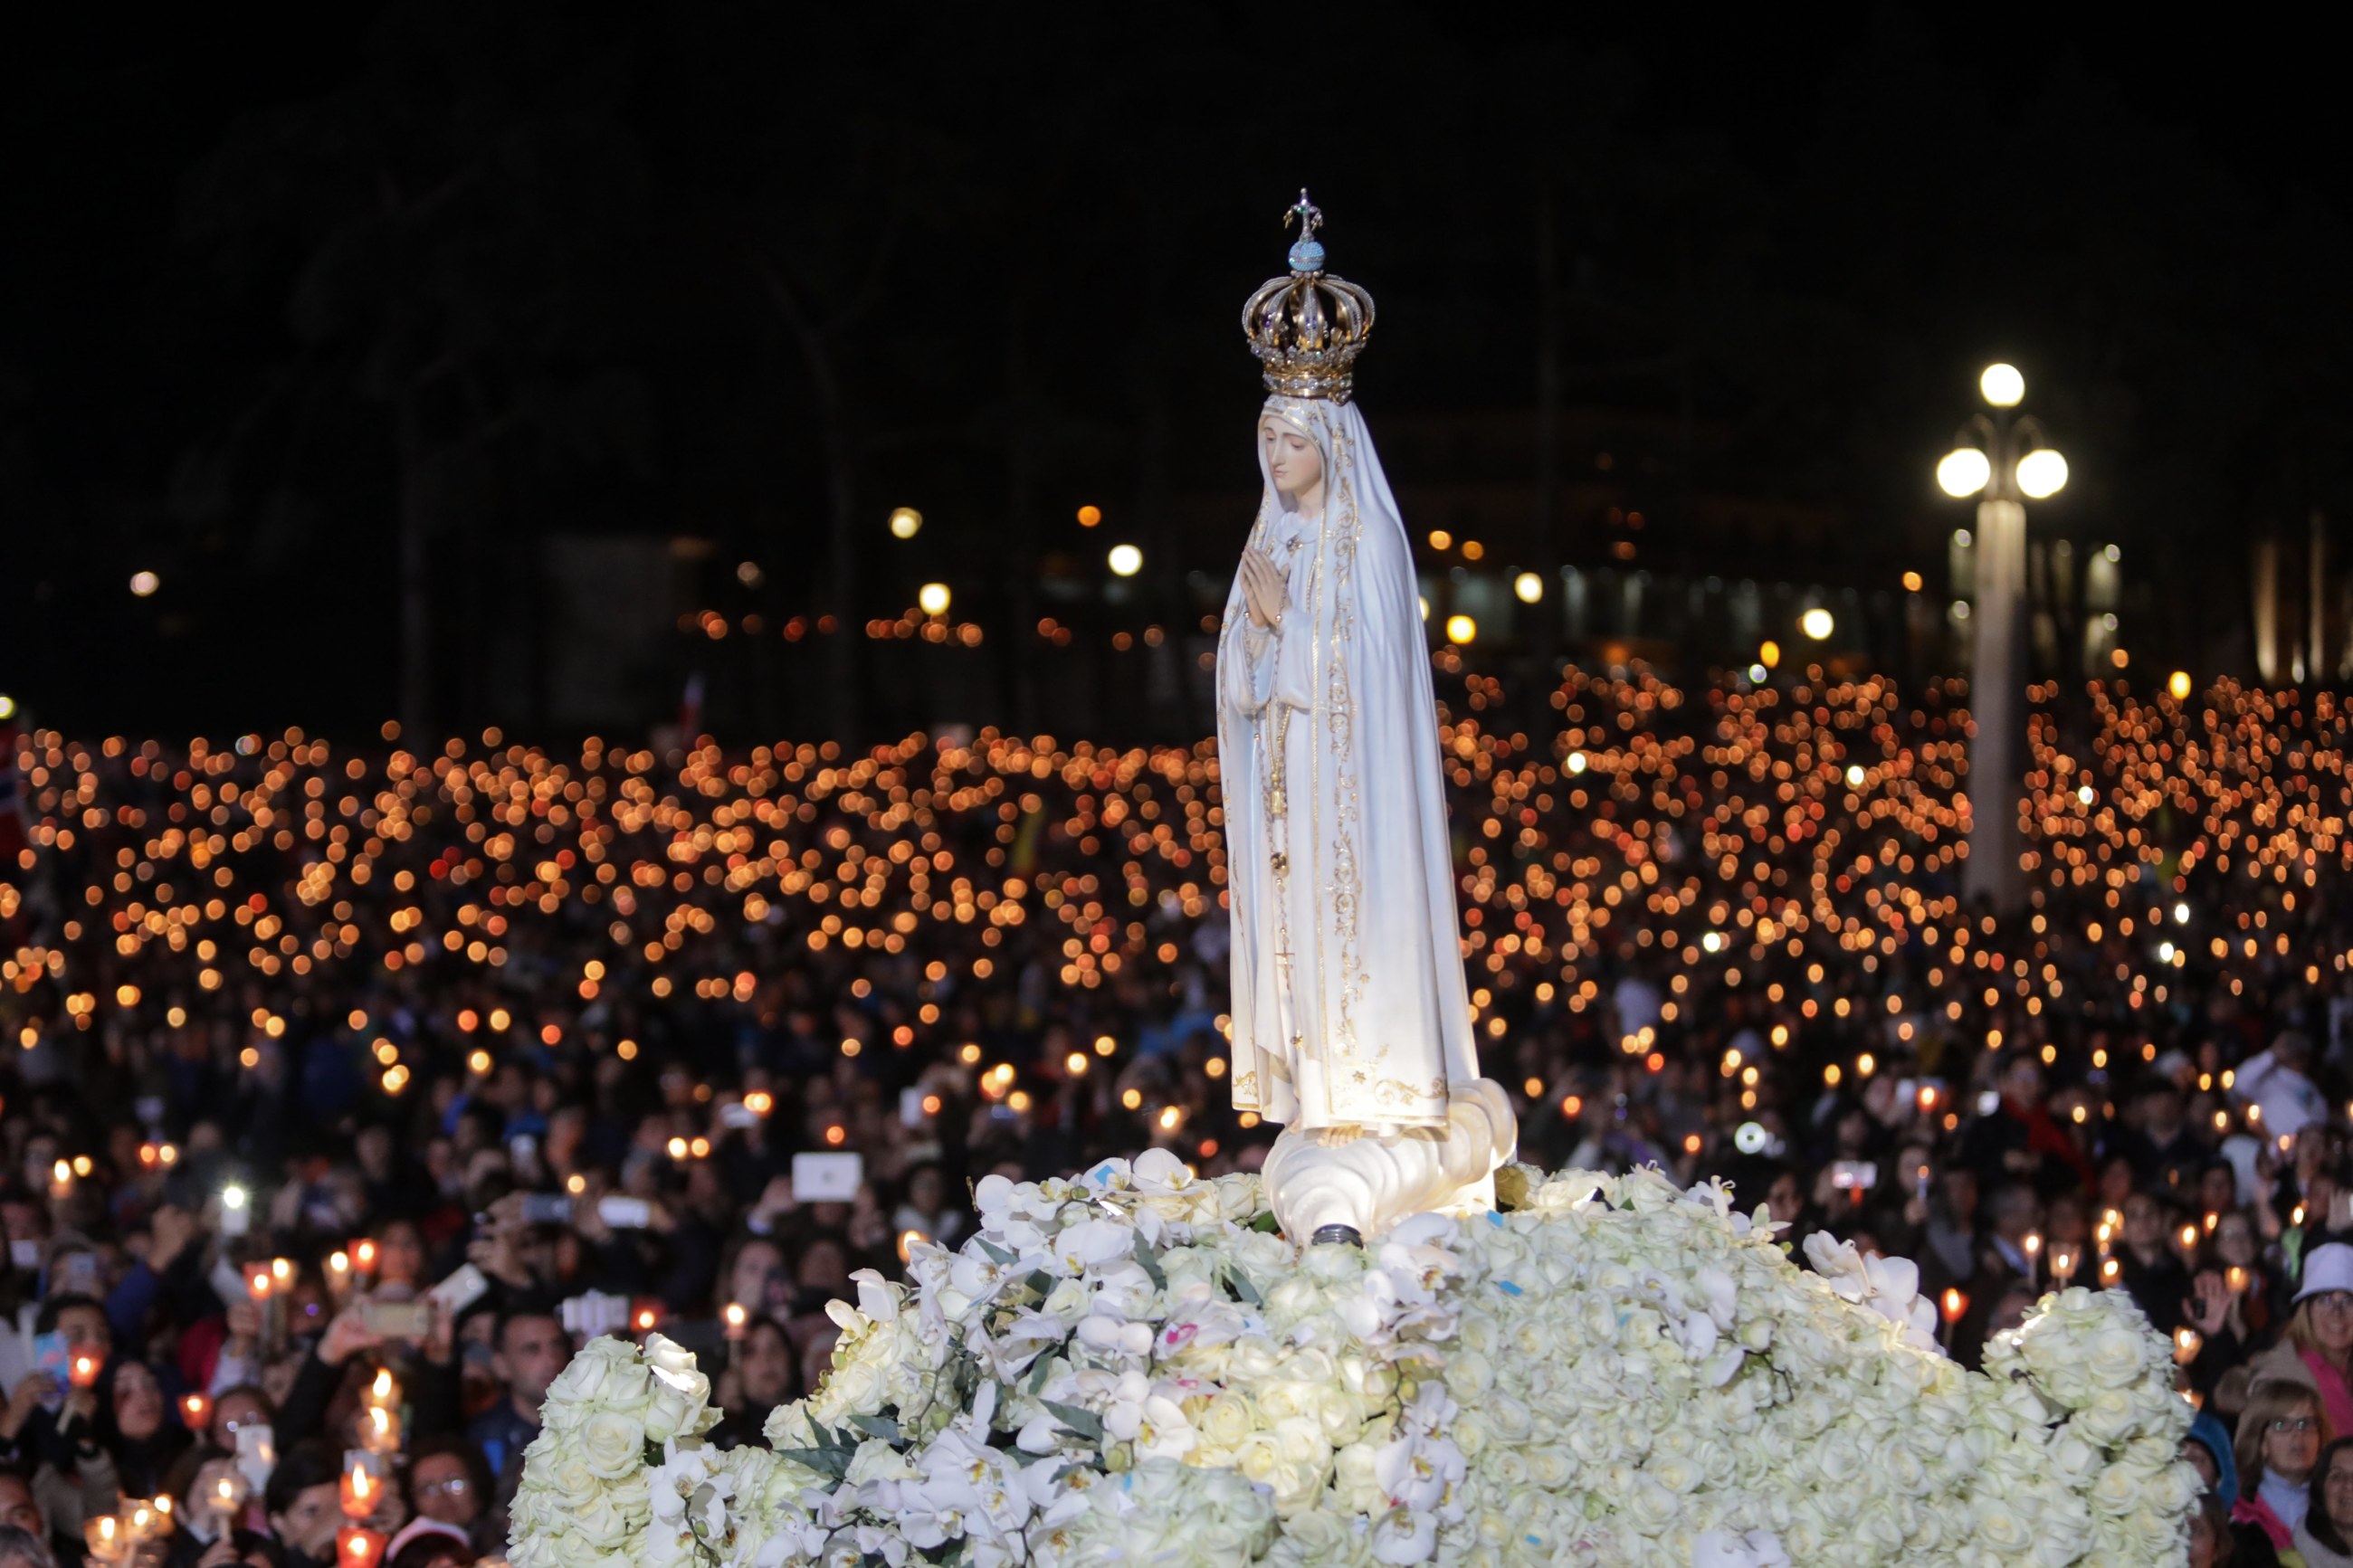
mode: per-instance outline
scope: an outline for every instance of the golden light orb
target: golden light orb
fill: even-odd
[[[1543,579],[1538,574],[1532,572],[1522,572],[1514,580],[1514,587],[1515,595],[1521,602],[1533,605],[1542,600],[1544,585]]]
[[[951,591],[945,584],[932,581],[922,585],[918,592],[917,600],[919,608],[927,616],[940,616],[947,613],[951,601]]]
[[[1448,617],[1444,629],[1449,641],[1458,645],[1468,646],[1475,640],[1478,630],[1476,620],[1469,615],[1456,614]]]
[[[900,507],[892,511],[889,518],[889,528],[893,536],[902,541],[913,539],[923,526],[923,517],[920,511],[911,507]]]
[[[2024,384],[2022,374],[2013,366],[2001,362],[1987,366],[1981,373],[1978,384],[1981,395],[1989,405],[2005,408],[2017,406],[2023,399]]]
[[[1132,577],[1139,572],[1143,564],[1143,553],[1134,544],[1124,543],[1112,547],[1107,555],[1107,563],[1113,574],[1122,577]]]

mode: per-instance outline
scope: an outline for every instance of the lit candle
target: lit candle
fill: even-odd
[[[2202,1346],[2202,1336],[2193,1328],[2183,1326],[2175,1331],[2174,1360],[2177,1365],[2186,1366],[2197,1357]]]
[[[387,1540],[383,1534],[356,1524],[348,1524],[340,1528],[337,1534],[337,1558],[339,1568],[377,1568]]]
[[[214,1404],[207,1394],[201,1393],[191,1393],[183,1397],[181,1404],[184,1424],[190,1432],[203,1434],[208,1426]]]
[[[361,1274],[373,1275],[377,1264],[377,1245],[371,1239],[363,1238],[357,1242],[352,1249],[352,1258],[353,1266]]]
[[[346,1451],[340,1497],[342,1511],[353,1521],[367,1520],[382,1503],[386,1476],[386,1466],[381,1455],[365,1450]]]
[[[739,1342],[744,1338],[748,1321],[748,1310],[742,1302],[728,1302],[723,1310],[723,1316],[725,1326],[725,1338],[730,1342]]]
[[[90,1555],[104,1563],[111,1565],[121,1563],[127,1544],[121,1520],[116,1514],[110,1513],[85,1520],[85,1538]]]
[[[2079,1266],[2079,1257],[2072,1247],[2052,1247],[2050,1258],[2052,1277],[2064,1288],[2071,1283]]]
[[[371,1405],[364,1410],[359,1435],[364,1448],[372,1454],[389,1454],[398,1450],[401,1441],[401,1424],[399,1415],[395,1409],[380,1405]]]
[[[2243,1294],[2249,1287],[2248,1270],[2242,1266],[2231,1266],[2226,1272],[2226,1283],[2233,1297]]]
[[[98,1380],[102,1364],[100,1357],[87,1352],[76,1352],[71,1356],[69,1366],[69,1384],[75,1389],[93,1388]]]
[[[2021,1246],[2026,1260],[2026,1278],[2030,1289],[2038,1284],[2040,1253],[2043,1240],[2039,1233],[2030,1232],[2022,1239]]]

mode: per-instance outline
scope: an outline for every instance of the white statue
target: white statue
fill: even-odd
[[[1318,214],[1302,192],[1291,275],[1264,284],[1245,308],[1244,323],[1271,393],[1259,421],[1263,497],[1226,612],[1218,658],[1219,737],[1232,928],[1232,1091],[1236,1107],[1286,1125],[1264,1171],[1277,1216],[1293,1237],[1360,1241],[1410,1214],[1481,1199],[1516,1141],[1514,1121],[1501,1087],[1479,1078],[1463,976],[1427,645],[1407,534],[1361,414],[1349,401],[1353,363],[1373,322],[1372,300],[1360,288],[1324,272]]]

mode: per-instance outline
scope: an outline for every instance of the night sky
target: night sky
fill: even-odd
[[[1541,210],[1552,213],[1563,403],[1702,427],[1687,472],[1652,503],[1672,557],[1679,500],[1703,489],[1820,504],[1931,567],[1957,513],[1928,481],[1987,359],[2018,363],[2075,477],[2037,524],[2122,544],[2159,602],[2227,658],[2244,612],[2246,539],[2346,510],[2353,335],[2341,147],[2321,53],[2288,41],[2115,28],[2048,16],[1855,11],[1799,29],[1785,16],[1150,8],[1147,26],[1076,10],[1062,29],[968,12],[688,5],[657,16],[459,5],[77,12],[9,51],[9,240],[0,250],[0,687],[67,728],[366,722],[395,710],[396,540],[404,492],[429,513],[437,719],[530,721],[539,686],[498,671],[533,641],[546,540],[588,534],[710,539],[713,563],[763,563],[762,608],[895,615],[908,595],[878,521],[894,504],[923,505],[927,561],[983,618],[1030,614],[1055,561],[1098,545],[1067,521],[1088,500],[1149,543],[1160,603],[1181,611],[1183,569],[1227,573],[1237,539],[1177,533],[1185,497],[1248,491],[1256,378],[1233,321],[1242,296],[1282,264],[1279,215],[1303,180],[1327,215],[1332,266],[1376,292],[1382,321],[1358,379],[1368,418],[1467,412],[1525,418],[1536,399]],[[836,571],[836,508],[856,521],[847,573]],[[1795,569],[1838,578],[1837,542]],[[1598,542],[1571,526],[1555,544],[1572,562]],[[166,582],[152,600],[122,587],[143,566]]]

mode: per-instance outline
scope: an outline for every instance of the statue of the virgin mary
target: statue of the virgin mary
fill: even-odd
[[[1430,663],[1408,537],[1364,419],[1350,399],[1354,362],[1373,323],[1373,302],[1361,288],[1324,271],[1319,213],[1301,193],[1290,275],[1264,284],[1246,305],[1243,322],[1270,392],[1258,423],[1262,498],[1227,607],[1218,655],[1219,745],[1232,937],[1232,1091],[1235,1106],[1288,1126],[1266,1168],[1278,1215],[1294,1235],[1372,1231],[1483,1184],[1514,1142],[1508,1100],[1478,1074],[1460,945]],[[1290,1173],[1295,1199],[1345,1166],[1363,1200],[1286,1204],[1279,1173]]]

